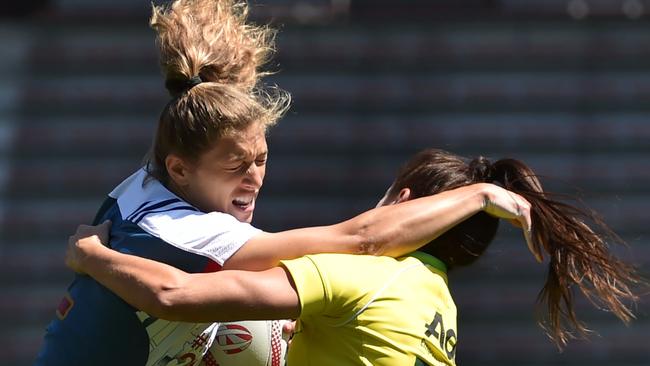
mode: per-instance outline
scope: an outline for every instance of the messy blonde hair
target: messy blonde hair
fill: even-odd
[[[146,164],[150,174],[164,183],[168,183],[169,177],[165,167],[165,160],[168,155],[174,153],[185,159],[196,160],[204,152],[214,146],[218,138],[241,131],[254,123],[265,129],[275,124],[288,108],[290,99],[289,94],[279,89],[264,87],[259,79],[269,73],[261,70],[273,51],[275,32],[266,26],[247,25],[248,8],[246,2],[237,0],[177,0],[166,6],[154,6],[150,24],[157,33],[157,43],[160,53],[160,63],[165,79],[165,86],[172,98],[161,114],[153,148]]]

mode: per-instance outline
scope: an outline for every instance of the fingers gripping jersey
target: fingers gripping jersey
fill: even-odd
[[[57,310],[57,318],[48,326],[43,345],[35,365],[132,365],[136,366],[185,365],[197,365],[210,346],[216,333],[217,325],[174,322],[157,319],[132,307],[90,277],[78,275],[68,289],[68,293]],[[108,219],[112,221],[110,246],[116,250],[166,263],[191,273],[216,271],[249,239],[260,231],[224,213],[203,213],[180,199],[154,179],[148,179],[145,170],[139,170],[113,190],[102,206],[95,220],[96,224]]]

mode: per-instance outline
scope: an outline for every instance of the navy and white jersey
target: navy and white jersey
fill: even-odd
[[[136,366],[183,365],[197,365],[211,344],[218,325],[171,322],[154,318],[132,307],[89,276],[77,275],[56,311],[57,318],[50,323],[35,365],[132,365]],[[141,169],[127,179],[111,192],[95,217],[95,224],[111,219],[110,247],[118,251],[163,262],[192,273],[217,271],[235,252],[260,231],[249,224],[237,221],[233,216],[220,212],[203,213],[182,200]]]

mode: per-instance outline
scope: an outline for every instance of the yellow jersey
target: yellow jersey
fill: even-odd
[[[319,254],[281,262],[292,276],[300,299],[301,312],[288,356],[287,366],[321,366],[372,365],[400,366],[405,365],[455,365],[455,354],[458,337],[456,323],[457,310],[448,288],[445,264],[426,253],[416,252],[408,256],[400,258],[336,254]]]

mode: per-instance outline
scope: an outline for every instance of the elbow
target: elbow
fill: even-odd
[[[370,238],[366,237],[362,237],[356,240],[358,241],[357,249],[358,247],[357,254],[379,256],[384,254],[383,249],[374,238],[370,237]]]
[[[400,231],[407,229],[401,224],[384,225],[386,224],[378,224],[365,224],[360,226],[354,235],[356,239],[352,240],[356,243],[357,254],[371,255],[378,256],[395,254],[394,246],[404,241]]]
[[[355,243],[356,253],[354,254],[371,255],[376,255],[374,256],[382,255],[384,247],[380,238],[373,234],[375,232],[368,225],[364,225],[359,229],[357,233],[352,234],[353,238],[351,241]]]
[[[182,287],[176,284],[161,287],[153,292],[144,308],[142,309],[150,315],[162,319],[172,321],[180,321],[179,316],[179,308],[183,305],[181,301],[183,298],[182,291]]]
[[[175,314],[174,310],[176,306],[174,299],[174,296],[167,291],[162,291],[155,294],[150,300],[145,309],[142,309],[150,315],[154,317],[166,320],[172,321],[176,321]]]

